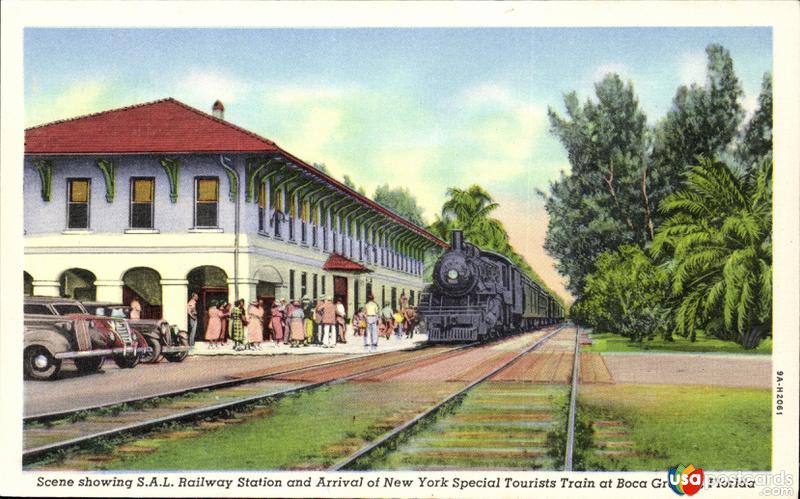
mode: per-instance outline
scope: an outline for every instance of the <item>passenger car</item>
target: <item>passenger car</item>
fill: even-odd
[[[100,317],[86,313],[85,309],[78,301],[62,298],[40,297],[26,297],[24,307],[24,337],[23,360],[25,376],[35,379],[51,379],[59,373],[63,359],[72,359],[80,372],[98,371],[109,354],[120,368],[131,368],[137,365],[141,356],[149,351],[144,337],[124,319]]]
[[[147,354],[143,355],[141,361],[145,363],[157,363],[162,354],[169,362],[181,362],[186,358],[190,349],[188,342],[188,334],[184,331],[180,331],[176,325],[170,325],[166,320],[150,319],[128,319],[129,323],[136,329],[143,334],[151,350]],[[82,304],[89,312],[99,316],[125,318],[130,316],[130,307],[125,305],[102,302],[83,302]]]

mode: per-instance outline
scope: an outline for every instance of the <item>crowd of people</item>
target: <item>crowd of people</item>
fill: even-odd
[[[206,312],[204,337],[210,349],[222,348],[232,341],[234,351],[261,350],[264,346],[277,348],[283,345],[295,348],[317,345],[323,348],[334,348],[337,343],[347,343],[347,323],[345,306],[340,300],[327,296],[321,300],[313,302],[306,295],[300,300],[288,301],[284,299],[273,302],[267,311],[263,300],[255,300],[246,305],[243,298],[234,303],[221,302],[211,303]],[[363,337],[365,350],[376,351],[380,335],[387,340],[392,336],[412,338],[417,324],[416,309],[409,305],[404,292],[400,298],[400,308],[395,311],[390,305],[378,306],[372,295],[368,296],[368,302],[355,313],[350,323],[354,335]],[[193,294],[187,305],[190,333],[190,343],[193,344],[197,326],[197,295]]]

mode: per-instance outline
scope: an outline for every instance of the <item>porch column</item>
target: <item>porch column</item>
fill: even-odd
[[[182,330],[188,330],[187,303],[189,299],[188,294],[188,280],[184,279],[162,279],[160,281],[162,292],[162,312],[163,318],[171,324],[176,324]],[[199,309],[197,313],[202,313]]]
[[[124,282],[120,280],[109,280],[97,279],[94,283],[96,290],[96,301],[115,303],[122,303],[123,297],[123,288]]]
[[[60,281],[53,281],[33,280],[32,283],[34,296],[47,296],[56,297],[60,296]]]
[[[258,280],[247,278],[238,278],[238,295],[239,299],[244,299],[246,304],[256,297]],[[227,280],[229,301],[232,303],[237,295],[236,292],[236,285],[233,278],[228,278]]]

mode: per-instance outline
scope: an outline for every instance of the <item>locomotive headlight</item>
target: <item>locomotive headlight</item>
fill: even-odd
[[[454,269],[452,269],[448,271],[447,275],[449,279],[453,280],[457,280],[459,276],[459,273]]]

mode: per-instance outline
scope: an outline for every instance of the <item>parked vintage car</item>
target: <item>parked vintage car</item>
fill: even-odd
[[[175,325],[170,325],[166,320],[150,319],[127,319],[131,325],[143,334],[151,350],[140,359],[144,363],[154,363],[159,361],[162,354],[170,362],[181,362],[186,358],[190,349],[187,331],[182,331]],[[90,313],[101,316],[126,318],[130,318],[130,307],[126,305],[101,302],[83,302],[82,304]]]
[[[23,364],[25,376],[35,379],[50,379],[59,373],[63,359],[73,360],[79,371],[90,372],[100,370],[106,356],[111,356],[120,368],[131,368],[137,365],[142,355],[149,351],[145,337],[123,319],[103,317],[88,314],[79,302],[63,298],[37,297],[25,297]]]
[[[26,323],[35,322],[40,322],[51,323],[59,321],[64,316],[70,314],[85,314],[89,312],[86,309],[78,300],[67,298],[38,296],[24,297],[24,316]]]

